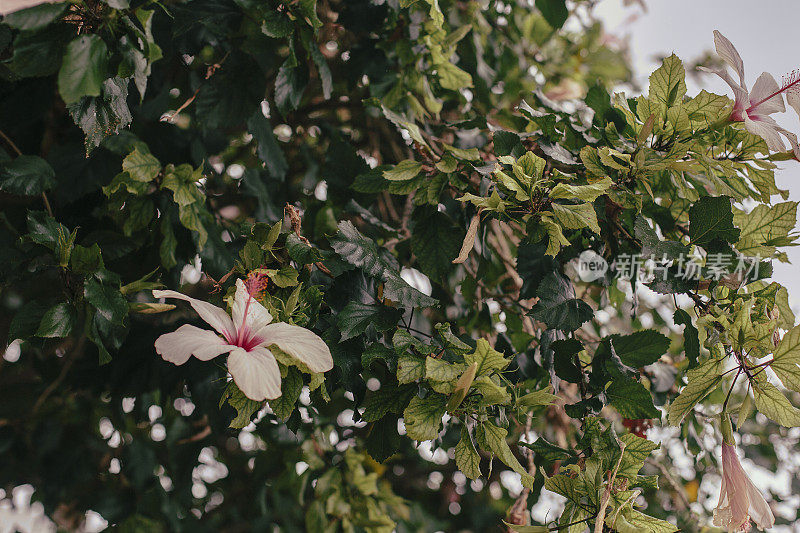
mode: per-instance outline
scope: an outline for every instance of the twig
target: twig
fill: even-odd
[[[670,485],[676,493],[682,505],[687,509],[690,507],[690,502],[684,488],[673,478],[666,466],[661,463],[650,458],[647,458],[647,463],[657,467]]]
[[[613,485],[624,455],[625,443],[621,441],[620,446],[620,456],[612,473],[610,474],[608,483],[601,499],[601,504],[596,519],[595,524],[594,533],[602,533],[605,519],[605,515],[609,502]]]
[[[42,393],[35,403],[32,409],[32,414],[35,415],[48,398],[60,385],[64,380],[68,372],[75,361],[82,353],[86,340],[86,336],[84,335],[80,337],[75,346],[68,356],[58,376]]]

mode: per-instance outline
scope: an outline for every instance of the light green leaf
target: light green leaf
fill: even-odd
[[[519,462],[507,443],[506,438],[508,434],[507,430],[493,424],[492,422],[486,421],[478,427],[478,432],[479,438],[483,440],[485,445],[505,464],[521,476],[522,485],[532,489],[535,479]]]
[[[152,155],[143,151],[137,146],[123,161],[122,165],[123,171],[127,172],[134,180],[142,182],[149,182],[156,178],[161,169],[161,163]]]
[[[398,358],[397,369],[397,376],[398,382],[402,384],[409,383],[422,379],[425,375],[426,365],[426,360],[417,356],[407,355],[402,355]]]
[[[462,426],[461,435],[460,439],[455,448],[455,457],[456,465],[462,473],[470,479],[476,479],[481,476],[480,463],[480,456],[476,450],[473,443],[468,430],[466,426]]]
[[[800,426],[800,410],[791,404],[784,394],[779,389],[769,382],[763,374],[758,375],[755,379],[751,380],[752,388],[756,409],[772,420],[785,427],[796,427]]]
[[[587,185],[573,185],[565,183],[559,183],[551,190],[549,195],[551,199],[557,199],[580,200],[586,202],[593,202],[598,197],[606,193],[613,183],[610,177],[605,177],[601,180]]]
[[[571,229],[581,229],[587,227],[595,233],[599,235],[600,231],[595,210],[592,204],[588,203],[578,204],[561,204],[553,203],[552,206],[554,216],[557,222],[563,227]]]
[[[724,354],[714,355],[695,368],[687,372],[688,383],[683,389],[679,395],[670,405],[668,409],[668,424],[673,425],[679,425],[685,416],[702,400],[720,384],[724,367],[725,358]]]
[[[475,352],[465,354],[464,358],[467,366],[477,362],[478,366],[476,373],[477,377],[488,375],[503,369],[511,362],[503,356],[503,354],[493,349],[485,339],[477,339]]]
[[[431,393],[423,399],[415,395],[403,413],[407,434],[410,439],[421,441],[431,440],[437,438],[442,424],[442,418],[445,413],[446,396],[435,393]]]
[[[650,100],[658,104],[662,109],[661,117],[663,117],[667,110],[677,103],[681,102],[687,90],[685,80],[685,71],[682,62],[676,55],[673,54],[663,60],[662,66],[652,73],[650,77],[650,81],[649,96]]]
[[[404,160],[397,164],[394,168],[383,171],[383,177],[388,180],[393,181],[404,181],[412,179],[418,175],[422,168],[422,163],[412,160]]]

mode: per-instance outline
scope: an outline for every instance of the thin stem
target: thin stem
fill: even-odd
[[[723,412],[725,412],[727,407],[727,405],[732,393],[732,391],[738,379],[738,378],[742,371],[742,367],[740,366],[736,375],[734,378],[730,388],[728,392],[722,407]]]
[[[800,82],[800,77],[798,79],[792,82],[772,93],[768,96],[760,100],[746,109],[746,113],[781,93],[796,85]]]

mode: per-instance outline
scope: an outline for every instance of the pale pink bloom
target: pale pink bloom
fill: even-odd
[[[722,450],[722,482],[719,502],[713,514],[713,524],[719,527],[726,528],[728,532],[742,532],[749,531],[751,527],[751,519],[761,529],[772,528],[775,520],[771,510],[761,493],[746,474],[738,458],[729,419],[724,414],[722,424],[723,439]]]
[[[791,76],[780,87],[773,76],[766,72],[762,73],[755,82],[752,91],[748,91],[745,79],[743,61],[733,44],[716,29],[714,35],[716,52],[728,67],[732,68],[738,76],[738,83],[729,73],[727,67],[720,70],[702,69],[719,75],[734,91],[734,105],[730,117],[730,121],[743,122],[748,131],[763,138],[770,150],[778,152],[786,151],[786,146],[781,136],[785,137],[791,145],[796,157],[800,157],[800,147],[794,134],[780,127],[770,115],[777,112],[785,112],[785,107],[783,96],[785,92],[789,104],[800,114],[800,76]]]
[[[179,292],[168,290],[152,290],[155,298],[173,298],[187,301],[203,320],[213,327],[216,333],[187,324],[183,325],[173,332],[162,335],[155,341],[155,349],[164,359],[177,365],[185,364],[192,355],[205,361],[230,352],[227,363],[232,378],[245,395],[254,400],[275,399],[281,395],[281,375],[276,359],[268,347],[274,345],[307,366],[311,372],[325,372],[332,369],[333,361],[329,348],[319,336],[307,329],[285,323],[271,323],[272,315],[252,296],[256,289],[247,285],[241,280],[237,280],[231,316],[224,310],[207,302],[189,297]]]

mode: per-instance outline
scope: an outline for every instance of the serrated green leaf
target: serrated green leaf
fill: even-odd
[[[480,468],[480,456],[476,450],[466,426],[462,426],[460,439],[455,448],[455,457],[456,465],[462,473],[470,479],[478,479],[482,474]]]
[[[47,161],[37,156],[21,155],[5,165],[0,165],[0,190],[12,194],[26,196],[33,196],[38,195],[54,187],[56,183],[54,170]]]
[[[423,399],[416,396],[412,398],[409,404],[403,412],[407,435],[411,439],[421,441],[433,440],[438,437],[439,432],[442,425],[442,418],[445,413],[446,396],[440,394],[432,393],[427,396]]]

